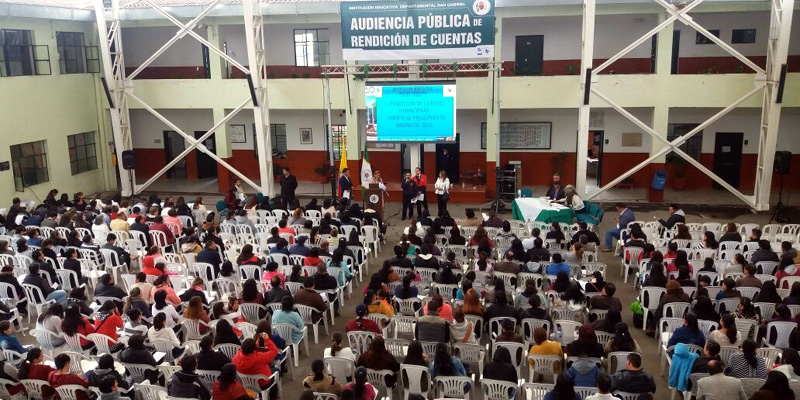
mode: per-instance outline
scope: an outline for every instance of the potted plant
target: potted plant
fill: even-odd
[[[686,186],[686,171],[688,164],[686,160],[681,157],[675,157],[672,161],[674,168],[674,173],[675,177],[674,182],[674,189],[679,190],[684,190]]]
[[[319,183],[326,184],[330,182],[330,177],[331,167],[328,163],[323,163],[322,165],[314,169],[314,171],[319,177]]]
[[[554,174],[562,175],[563,171],[563,167],[567,160],[567,156],[566,152],[561,152],[554,155],[550,158],[552,169]]]

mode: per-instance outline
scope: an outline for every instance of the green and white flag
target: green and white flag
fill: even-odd
[[[365,141],[364,148],[364,154],[362,162],[361,173],[362,199],[366,197],[366,189],[371,182],[373,176],[372,171],[371,165],[369,161],[369,156],[367,147]]]

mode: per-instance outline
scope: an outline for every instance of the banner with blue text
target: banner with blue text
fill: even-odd
[[[495,31],[494,0],[439,1],[431,0],[397,0],[393,1],[375,1],[341,2],[343,59],[348,60],[395,60],[483,58],[494,57],[494,35]]]

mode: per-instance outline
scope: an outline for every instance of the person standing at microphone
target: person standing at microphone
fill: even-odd
[[[405,220],[407,212],[408,210],[408,217],[413,219],[413,208],[412,199],[417,196],[417,187],[415,181],[410,173],[406,173],[405,179],[401,185],[403,198],[402,201],[402,220]]]

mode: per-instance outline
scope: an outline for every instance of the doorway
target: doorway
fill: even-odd
[[[197,179],[214,178],[218,177],[217,166],[217,161],[215,160],[205,153],[199,150],[195,150],[197,169]],[[216,149],[215,134],[212,134],[201,143],[212,152],[216,155]],[[194,135],[197,140],[207,132],[204,131],[195,131]]]
[[[743,146],[743,133],[717,132],[715,140],[714,165],[713,172],[733,187],[738,189],[740,183],[741,161]],[[723,187],[714,181],[713,186],[717,190]]]
[[[459,183],[459,164],[460,156],[459,152],[460,146],[460,134],[457,132],[456,142],[436,143],[436,175],[438,178],[438,172],[444,170],[451,183],[454,184]]]
[[[541,75],[543,71],[543,35],[528,35],[526,36],[516,36],[515,57],[515,75],[519,76],[534,75]]]
[[[163,140],[165,152],[165,163],[168,164],[185,150],[185,142],[183,137],[175,131],[163,131]],[[186,159],[184,157],[165,173],[168,179],[186,179],[187,175],[186,166]]]
[[[588,144],[587,165],[587,182],[595,181],[597,187],[602,187],[602,167],[604,135],[604,131],[600,130],[589,130]]]
[[[412,148],[410,144],[401,143],[400,146],[401,155],[400,160],[401,161],[400,168],[400,175],[399,179],[402,183],[405,173],[409,172],[413,174],[413,168],[420,167],[423,172],[425,171],[424,146],[426,145],[423,143],[419,143],[417,148],[419,149],[419,154],[417,158],[419,161],[419,165],[411,166],[411,148]]]

